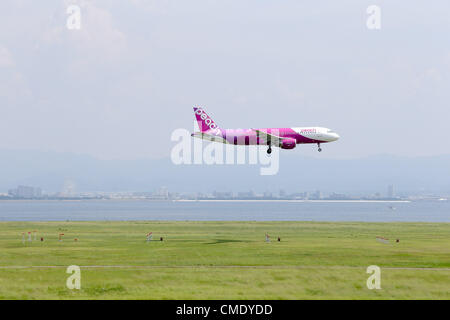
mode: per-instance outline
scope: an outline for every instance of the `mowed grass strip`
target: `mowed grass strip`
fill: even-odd
[[[449,299],[450,282],[450,224],[440,223],[266,222],[172,222],[135,221],[127,222],[0,222],[0,266],[61,266],[53,269],[10,269],[0,268],[0,298],[7,299],[110,299],[241,299],[356,299],[427,298]],[[139,266],[145,268],[82,268],[82,289],[73,291],[64,287],[67,276],[64,268],[70,265],[89,266]],[[370,264],[382,267],[382,290],[368,290],[365,284],[368,276],[365,271]],[[37,241],[22,243],[22,232],[37,230]],[[388,245],[376,241],[376,235],[391,239]],[[153,232],[153,241],[146,242],[147,232]],[[391,269],[387,268],[433,268],[433,270],[409,269]],[[271,237],[271,243],[264,242],[266,231]],[[63,241],[58,241],[58,233],[64,233]]]
[[[381,290],[369,290],[366,286],[367,276],[365,268],[318,268],[312,267],[300,268],[274,268],[258,269],[244,268],[240,269],[196,267],[180,269],[159,267],[148,269],[81,269],[81,290],[68,290],[65,285],[68,276],[63,269],[42,269],[2,270],[0,280],[0,299],[450,299],[449,289],[450,271],[382,270]]]

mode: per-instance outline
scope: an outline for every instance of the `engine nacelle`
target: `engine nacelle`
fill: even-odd
[[[296,147],[296,140],[291,138],[285,138],[287,139],[283,139],[280,147],[283,149],[292,149]]]

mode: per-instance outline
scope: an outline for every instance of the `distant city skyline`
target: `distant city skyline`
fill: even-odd
[[[43,200],[86,199],[135,200],[331,200],[390,200],[394,201],[401,200],[450,200],[450,193],[443,196],[442,194],[412,194],[404,193],[397,195],[394,192],[394,185],[389,184],[385,194],[378,192],[368,194],[360,195],[332,192],[324,193],[320,190],[297,192],[288,192],[284,189],[281,189],[277,192],[266,191],[262,192],[256,192],[251,189],[247,191],[221,191],[215,190],[208,192],[201,192],[193,190],[186,192],[171,192],[167,187],[163,186],[154,191],[136,191],[108,192],[104,191],[92,192],[73,192],[68,193],[66,189],[56,193],[48,192],[42,192],[41,187],[23,186],[19,186],[14,189],[10,189],[7,194],[0,194],[0,199],[4,200],[25,199]]]
[[[289,193],[321,190],[325,193],[364,195],[378,193],[385,195],[389,193],[389,185],[393,185],[393,194],[450,194],[450,182],[447,178],[450,174],[450,156],[422,157],[403,157],[384,155],[354,159],[324,159],[286,154],[280,156],[280,172],[273,176],[259,176],[259,165],[174,165],[169,158],[154,160],[150,159],[134,160],[99,160],[89,156],[64,153],[29,151],[11,151],[7,152],[0,150],[0,192],[5,193],[19,185],[39,187],[45,192],[69,194],[73,193],[102,191],[107,192],[121,192],[125,191],[142,192],[153,191],[164,185],[172,192],[194,192],[233,191],[278,192],[282,189]]]

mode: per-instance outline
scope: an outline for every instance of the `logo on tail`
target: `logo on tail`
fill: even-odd
[[[201,107],[193,107],[195,115],[199,128],[201,132],[205,132],[209,130],[214,130],[218,129],[218,127],[215,123],[206,113]]]

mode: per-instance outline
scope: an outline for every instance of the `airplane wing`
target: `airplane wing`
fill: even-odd
[[[218,135],[214,135],[202,132],[195,132],[190,135],[193,137],[195,137],[201,139],[215,142],[219,142],[223,143],[228,144],[229,142],[225,140],[222,136]]]
[[[259,137],[259,144],[262,145],[268,145],[279,146],[282,144],[283,138],[257,129],[251,129],[254,130],[257,134],[258,139]]]

